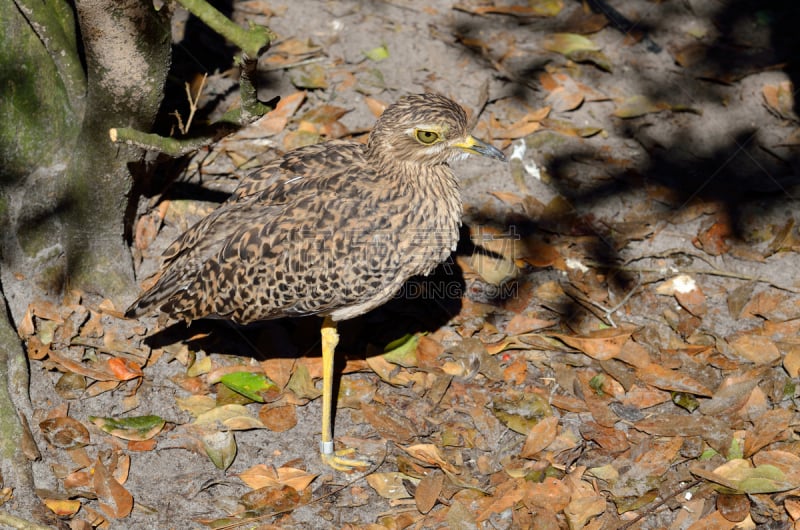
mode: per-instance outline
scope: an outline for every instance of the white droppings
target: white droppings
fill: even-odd
[[[525,172],[529,175],[538,180],[541,180],[541,172],[537,165],[533,159],[526,160],[525,156],[527,151],[527,146],[524,139],[518,139],[512,143],[512,151],[509,157],[510,160],[518,160],[520,161]]]
[[[586,266],[579,260],[572,258],[568,258],[565,263],[568,269],[578,270],[583,273],[589,272],[589,268]]]
[[[696,281],[691,276],[684,274],[675,277],[671,280],[673,288],[675,292],[684,294],[692,291],[696,289],[697,287]]]

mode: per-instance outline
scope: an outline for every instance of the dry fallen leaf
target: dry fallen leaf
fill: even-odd
[[[790,119],[797,120],[797,116],[794,111],[795,106],[794,101],[794,92],[791,80],[785,80],[776,85],[765,85],[762,90],[762,93],[767,106],[770,110],[774,112],[783,119]]]
[[[133,497],[113,476],[108,470],[99,457],[94,464],[92,476],[93,478],[93,487],[94,491],[97,495],[100,508],[108,517],[120,519],[128,516],[133,508]]]
[[[286,96],[282,96],[276,107],[239,133],[236,138],[246,139],[251,138],[263,138],[277,135],[285,129],[290,119],[305,100],[307,93],[304,91],[298,91]]]
[[[274,432],[283,432],[289,430],[297,425],[297,420],[296,407],[293,405],[284,405],[276,406],[264,405],[259,411],[259,419],[268,429]]]
[[[599,360],[608,360],[614,358],[619,355],[622,348],[636,330],[636,328],[609,328],[597,330],[581,336],[554,333],[550,335],[581,351],[592,358]]]
[[[242,472],[238,475],[240,479],[252,489],[257,489],[269,486],[289,486],[298,491],[301,491],[307,488],[317,475],[303,470],[290,467],[284,467],[276,468],[262,464],[258,464]]]
[[[397,472],[385,472],[381,473],[371,473],[366,478],[369,485],[382,497],[388,499],[406,499],[411,497],[403,484],[403,480],[410,480],[416,484],[417,480],[403,473]]]
[[[735,352],[743,358],[758,365],[768,365],[781,359],[781,354],[779,350],[772,340],[765,336],[752,334],[741,334],[732,339],[729,339],[728,342]]]
[[[529,432],[520,454],[521,458],[533,458],[555,440],[557,434],[558,418],[551,416],[543,419],[533,426]]]
[[[606,71],[611,72],[612,68],[609,59],[600,51],[600,47],[588,38],[584,36],[572,33],[556,33],[548,35],[544,40],[543,47],[548,50],[559,53],[576,62],[589,62]]]
[[[427,514],[434,506],[442,491],[445,476],[444,473],[437,469],[435,469],[422,478],[417,485],[414,497],[416,505],[420,513]]]

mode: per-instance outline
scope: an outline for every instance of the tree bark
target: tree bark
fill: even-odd
[[[148,0],[51,0],[0,0],[0,211],[0,469],[5,486],[14,488],[14,498],[4,509],[23,519],[42,519],[29,463],[23,451],[26,430],[17,412],[30,417],[26,355],[15,329],[30,303],[37,298],[55,298],[69,287],[118,299],[135,295],[132,260],[124,235],[133,171],[144,164],[144,152],[136,147],[114,145],[107,134],[110,128],[124,125],[149,131],[160,105],[171,56],[169,13],[155,10]]]

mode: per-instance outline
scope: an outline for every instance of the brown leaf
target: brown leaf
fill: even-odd
[[[295,359],[285,358],[271,358],[260,362],[261,367],[264,373],[281,389],[285,388],[291,378],[295,363]]]
[[[718,511],[718,510],[704,516],[691,525],[687,530],[732,530],[736,526],[728,520]]]
[[[716,501],[716,505],[719,512],[727,521],[736,522],[742,522],[750,513],[750,502],[746,495],[723,494],[719,494]]]
[[[405,447],[400,446],[403,450],[411,456],[427,464],[436,466],[447,472],[454,473],[458,472],[456,468],[445,460],[438,448],[432,444],[418,444]]]
[[[142,368],[136,363],[127,359],[115,358],[110,358],[107,362],[108,371],[121,381],[126,381],[138,378],[143,376]]]
[[[771,110],[783,119],[798,119],[794,112],[794,91],[791,81],[786,80],[776,85],[765,85],[762,90],[763,97],[768,107]]]
[[[694,288],[688,291],[683,291],[679,290],[675,292],[675,297],[680,305],[690,313],[695,316],[700,317],[704,316],[707,311],[706,298],[699,286],[695,285]]]
[[[432,509],[441,493],[444,482],[444,473],[436,469],[423,477],[417,485],[414,497],[417,508],[421,513],[426,514]]]
[[[27,341],[27,348],[28,358],[32,360],[41,360],[47,357],[50,352],[50,344],[43,344],[40,338],[35,335],[30,335]]]
[[[655,435],[672,437],[677,436],[701,436],[708,428],[708,423],[713,423],[702,417],[676,414],[662,414],[658,415],[654,415],[634,423],[635,428],[644,432]]]
[[[387,407],[383,405],[363,403],[360,407],[365,418],[370,424],[383,437],[400,443],[407,442],[415,436],[415,430],[413,425],[407,418],[393,414],[387,410]]]
[[[283,485],[275,485],[273,486],[266,486],[247,493],[240,498],[241,503],[249,510],[256,510],[267,513],[288,511],[294,508],[301,503],[301,498],[297,490],[289,486]]]
[[[624,404],[633,406],[639,409],[645,409],[671,400],[671,396],[669,392],[650,387],[646,387],[634,385],[625,395],[620,401]]]
[[[384,102],[372,97],[366,97],[365,102],[370,111],[376,119],[381,116],[388,105]]]
[[[76,361],[69,358],[57,351],[51,351],[49,357],[52,361],[64,368],[64,370],[73,372],[90,378],[99,381],[112,382],[116,385],[119,380],[108,368],[100,363],[94,363],[91,365]]]
[[[606,450],[612,453],[618,453],[626,450],[629,446],[625,433],[612,427],[605,427],[590,421],[582,424],[580,428],[581,436],[586,440],[593,441]]]
[[[768,318],[771,311],[775,310],[786,298],[784,294],[776,292],[766,291],[761,291],[750,298],[742,307],[740,315],[745,318],[750,317],[755,317]]]
[[[366,478],[369,485],[382,497],[386,499],[405,499],[411,497],[403,484],[403,480],[408,480],[412,478],[400,472],[384,472],[382,473],[371,473]]]
[[[713,392],[703,384],[690,376],[679,371],[670,370],[660,365],[654,363],[638,369],[636,373],[640,380],[648,384],[664,390],[688,393],[703,396],[712,396]]]
[[[535,240],[529,237],[525,242],[526,251],[524,256],[520,256],[524,261],[533,266],[542,268],[545,267],[554,266],[560,270],[565,270],[564,261],[557,247],[544,242],[540,240]]]
[[[585,138],[591,137],[601,132],[603,128],[595,126],[577,126],[565,120],[547,119],[541,121],[543,126],[552,131],[565,135],[574,137]]]
[[[79,500],[59,499],[42,499],[45,506],[55,514],[60,517],[70,517],[77,513],[81,506],[81,502]]]
[[[527,366],[527,361],[522,357],[517,357],[503,369],[503,381],[507,382],[513,385],[522,385],[526,379],[528,371]]]
[[[258,464],[244,471],[238,475],[240,479],[253,489],[258,489],[266,487],[284,486],[288,486],[297,491],[305,490],[317,476],[304,470],[286,466],[275,469],[274,467]]]
[[[578,375],[578,381],[580,384],[580,391],[586,405],[596,422],[605,427],[612,427],[621,419],[611,410],[610,405],[615,398],[601,389],[595,389],[595,383],[600,379],[601,381],[604,377],[591,371],[581,371]]]
[[[147,249],[154,240],[158,232],[158,228],[160,223],[160,219],[158,220],[152,215],[148,214],[140,217],[136,223],[134,239],[135,248],[142,250]]]
[[[583,528],[590,519],[595,516],[604,513],[606,509],[606,501],[604,497],[600,495],[574,498],[564,510],[570,528]]]
[[[743,309],[748,303],[754,290],[756,283],[754,282],[749,282],[739,286],[732,291],[731,291],[726,300],[729,313],[733,318],[738,319],[742,313]]]
[[[727,341],[737,354],[745,359],[758,365],[768,365],[781,359],[781,353],[773,342],[766,336],[750,334],[744,334],[738,336],[732,340]]]
[[[704,230],[693,240],[693,244],[707,253],[714,256],[718,256],[724,254],[729,251],[730,247],[726,240],[733,236],[733,231],[729,222],[725,221],[719,221],[714,223]]]
[[[800,345],[792,345],[786,348],[786,352],[783,359],[783,365],[789,376],[793,378],[800,377]]]
[[[286,128],[289,120],[295,113],[305,100],[307,93],[304,91],[298,91],[286,96],[282,96],[276,107],[239,133],[238,137],[245,138],[260,138],[273,136],[278,134]]]
[[[766,446],[773,442],[784,438],[784,434],[787,430],[793,418],[793,413],[785,409],[775,409],[766,411],[754,421],[753,428],[748,430],[745,435],[744,454],[745,457],[750,457]]]
[[[93,486],[94,490],[97,495],[100,508],[108,517],[115,518],[123,518],[129,515],[133,506],[133,497],[113,476],[108,470],[101,460],[98,458],[95,463],[93,469]]]
[[[569,91],[565,86],[560,86],[549,93],[545,100],[545,101],[554,111],[559,112],[571,111],[579,107],[584,102],[584,95],[577,91]]]
[[[29,305],[33,315],[42,319],[52,321],[60,324],[64,324],[64,318],[56,305],[49,301],[38,299]]]
[[[524,334],[554,326],[558,322],[555,320],[550,320],[542,319],[522,314],[516,314],[508,323],[505,330],[508,335],[519,335]]]
[[[519,456],[528,459],[533,458],[555,440],[557,432],[558,422],[558,418],[552,416],[544,418],[531,428]]]
[[[619,354],[624,344],[628,341],[630,337],[636,330],[635,328],[608,328],[594,331],[582,336],[578,336],[554,333],[550,335],[581,351],[594,359],[601,360],[606,360],[614,358]]]
[[[85,446],[90,443],[90,436],[89,432],[83,424],[73,418],[67,417],[60,417],[43,420],[39,426],[46,440],[52,445],[60,449],[68,449]]]
[[[528,496],[527,494],[525,481],[521,479],[512,479],[501,483],[494,491],[489,503],[482,511],[478,512],[477,517],[474,519],[479,523],[488,519],[494,514],[501,513],[510,508]]]
[[[263,405],[259,411],[259,419],[266,427],[274,432],[284,432],[296,426],[297,422],[296,407],[293,405],[285,405],[277,406]]]

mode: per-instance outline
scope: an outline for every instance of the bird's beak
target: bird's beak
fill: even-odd
[[[505,155],[498,149],[486,143],[471,136],[468,136],[464,141],[453,144],[452,145],[467,152],[477,154],[498,160],[505,161],[506,159]]]

